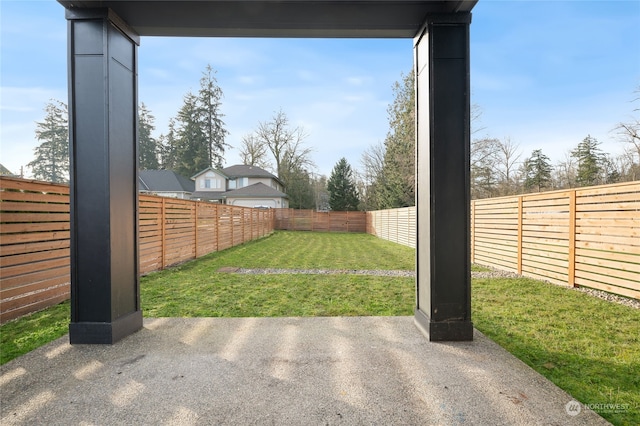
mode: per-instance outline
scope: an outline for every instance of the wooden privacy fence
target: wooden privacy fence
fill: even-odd
[[[70,247],[69,190],[68,186],[12,178],[0,177],[0,323],[50,306],[68,298],[70,293]],[[139,199],[139,254],[141,274],[157,270],[216,251],[225,249],[268,234],[273,231],[273,211],[141,195]]]
[[[627,183],[471,201],[471,262],[513,271],[523,275],[564,285],[589,287],[633,298],[640,299],[640,182]]]
[[[70,251],[69,186],[0,177],[0,323],[8,320],[53,305],[69,298]]]
[[[373,211],[367,212],[367,233],[371,234],[383,239],[414,248],[416,247],[416,207],[408,207],[406,208]]]
[[[367,217],[365,212],[359,211],[341,211],[319,212],[312,210],[274,209],[275,213],[274,220],[274,229],[279,230],[306,231],[331,232],[348,232],[365,233],[367,228]]]
[[[200,257],[209,253],[222,250],[270,234],[273,230],[273,211],[267,210],[153,196],[139,195],[139,241],[140,273],[143,274],[161,269],[165,267]]]
[[[471,262],[515,272],[527,276],[563,285],[590,287],[640,300],[640,181],[618,184],[471,201]],[[368,212],[367,232],[381,238],[415,248],[416,224],[416,207]]]

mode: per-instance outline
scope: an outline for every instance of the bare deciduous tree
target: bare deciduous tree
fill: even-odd
[[[576,186],[576,170],[577,164],[575,158],[572,156],[571,151],[565,153],[565,159],[557,163],[553,171],[553,179],[554,189],[561,189],[572,188]]]
[[[493,138],[475,139],[471,144],[470,161],[471,185],[471,197],[475,199],[482,198],[486,198],[494,195],[495,188],[497,184],[497,176],[495,172],[495,167],[496,159],[499,148],[500,140]]]
[[[613,130],[617,133],[619,140],[626,144],[627,147],[623,155],[628,162],[628,169],[635,174],[637,169],[640,168],[640,117],[636,116],[630,118],[629,121],[619,123]],[[640,102],[640,85],[634,92],[638,95],[631,102]],[[628,180],[636,180],[634,179],[629,179],[629,176],[625,175],[624,178]],[[640,108],[635,108],[634,112],[640,112]]]
[[[242,163],[246,165],[256,166],[265,169],[271,169],[272,167],[267,157],[267,146],[259,141],[254,134],[249,134],[242,137],[242,146],[240,150],[240,155]]]
[[[631,181],[640,180],[640,162],[636,160],[638,155],[635,149],[630,147],[626,147],[622,153],[615,160],[617,164],[617,167],[620,173],[621,181]]]
[[[498,175],[500,176],[500,195],[511,195],[517,193],[518,187],[518,182],[514,175],[518,168],[517,165],[522,153],[520,150],[519,144],[512,142],[510,138],[508,137],[503,140],[498,142],[497,147],[495,167]]]
[[[280,109],[273,117],[271,121],[263,122],[259,123],[254,136],[256,142],[266,147],[272,155],[275,162],[275,171],[281,179],[287,172],[286,168],[297,168],[301,169],[314,166],[310,156],[312,149],[303,145],[307,135],[302,127],[291,128],[286,114]]]
[[[356,173],[356,181],[361,198],[361,210],[374,210],[380,207],[379,192],[376,188],[376,185],[383,185],[386,147],[381,141],[365,150],[361,157],[361,163],[363,171],[360,173]]]
[[[302,127],[291,127],[285,113],[280,110],[274,114],[270,121],[259,122],[255,132],[243,138],[243,146],[241,153],[244,161],[260,161],[269,170],[277,174],[278,178],[282,181],[290,198],[290,206],[294,208],[312,208],[314,204],[314,190],[310,176],[310,169],[316,168],[311,157],[312,148],[303,145],[307,135]],[[267,157],[269,152],[274,160],[272,164]]]
[[[478,133],[486,128],[486,127],[481,126],[480,122],[481,122],[482,111],[481,107],[477,104],[472,104],[470,110],[471,132],[472,135]]]

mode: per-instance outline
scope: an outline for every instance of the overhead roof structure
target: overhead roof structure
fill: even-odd
[[[234,37],[347,37],[370,38],[413,38],[422,27],[428,15],[465,12],[470,12],[478,0],[275,0],[211,0],[189,1],[172,0],[100,1],[58,1],[69,10],[93,8],[110,8],[140,36],[211,36]]]

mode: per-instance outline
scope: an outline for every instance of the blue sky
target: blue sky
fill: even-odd
[[[555,162],[564,160],[565,154],[589,134],[602,142],[602,149],[615,155],[624,149],[612,131],[616,123],[627,120],[640,105],[632,103],[635,89],[640,86],[640,1],[504,1],[480,0],[474,9],[471,30],[471,63],[472,101],[483,111],[475,137],[509,138],[520,146],[524,158],[539,148]],[[176,114],[187,91],[197,91],[202,70],[211,63],[224,94],[222,106],[231,146],[239,149],[242,136],[254,130],[259,122],[268,120],[281,108],[293,123],[306,129],[318,173],[327,174],[342,156],[359,169],[362,151],[384,139],[388,130],[387,107],[393,99],[392,84],[412,69],[412,40],[169,38],[143,37],[139,51],[139,96],[156,118],[156,136],[166,132],[168,120]],[[35,123],[44,119],[44,106],[50,99],[67,100],[66,25],[63,7],[54,1],[0,1],[0,162],[15,173],[33,159]],[[237,149],[228,150],[225,165],[239,163]]]

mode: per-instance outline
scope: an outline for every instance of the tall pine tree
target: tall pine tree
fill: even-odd
[[[138,132],[139,144],[138,148],[139,154],[139,165],[140,169],[154,170],[159,168],[159,145],[155,138],[153,138],[152,133],[155,129],[154,122],[155,118],[154,117],[147,108],[144,103],[140,104],[138,116]]]
[[[198,98],[190,92],[184,98],[184,104],[178,112],[176,120],[180,126],[176,132],[176,161],[174,167],[174,171],[184,176],[189,177],[205,169],[211,165],[209,161],[209,152],[205,129],[202,125],[201,119],[201,110],[198,104]]]
[[[571,152],[571,156],[577,160],[578,166],[577,165],[576,183],[580,186],[589,186],[597,184],[601,175],[602,169],[603,152],[599,148],[600,143],[594,138],[589,135]]]
[[[228,132],[224,128],[223,115],[221,111],[221,100],[223,93],[214,76],[215,72],[208,64],[200,81],[200,88],[197,94],[190,92],[185,95],[183,104],[173,122],[174,126],[167,136],[162,136],[163,144],[162,153],[164,169],[172,169],[185,176],[191,176],[208,167],[223,168],[224,154],[227,145],[224,140]]]
[[[222,89],[217,85],[217,81],[214,75],[215,73],[210,64],[207,66],[200,81],[200,89],[198,93],[198,104],[200,111],[200,119],[206,141],[208,153],[208,164],[216,168],[223,168],[225,148],[229,146],[225,142],[225,137],[228,133],[224,127],[225,123],[222,119],[224,116],[221,111],[221,100],[223,96]]]
[[[35,159],[27,165],[32,169],[33,176],[37,179],[57,183],[64,183],[68,182],[69,176],[69,144],[68,117],[67,106],[63,102],[57,101],[50,101],[45,108],[46,115],[43,122],[38,122],[35,133],[37,139],[42,143],[35,150]]]
[[[548,188],[551,183],[551,177],[552,167],[550,163],[550,159],[539,149],[535,149],[532,153],[530,157],[526,159],[523,165],[524,179],[524,185],[527,190],[535,190],[540,193],[544,188]]]
[[[176,123],[174,117],[169,120],[168,130],[167,134],[160,135],[158,143],[160,148],[161,166],[162,169],[170,170],[174,170],[177,164],[178,147],[177,138]]]
[[[353,211],[358,210],[359,200],[354,181],[353,174],[351,167],[345,158],[341,158],[334,167],[327,183],[327,189],[329,193],[329,205],[332,211]]]
[[[375,181],[374,186],[376,193],[375,198],[379,203],[378,208],[393,208],[411,206],[415,205],[415,90],[413,73],[402,76],[402,82],[396,82],[393,87],[394,101],[388,108],[389,124],[389,130],[384,143],[385,147],[384,162],[382,173]]]

